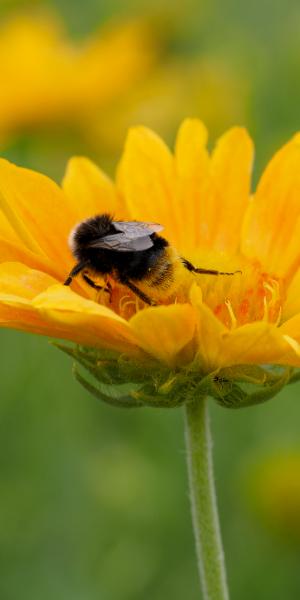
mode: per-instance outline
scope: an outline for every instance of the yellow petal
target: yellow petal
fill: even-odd
[[[237,364],[289,364],[297,366],[300,362],[299,357],[285,338],[281,329],[276,327],[272,324],[260,321],[248,324],[231,331],[223,336],[223,345],[220,366],[229,366]]]
[[[75,217],[70,209],[68,200],[55,183],[45,176],[30,170],[18,167],[1,158],[0,163],[0,210],[6,216],[22,243],[31,251],[46,257],[65,268],[70,268],[71,258],[67,245],[67,239],[70,231],[74,225]]]
[[[284,332],[269,323],[260,321],[229,330],[217,319],[213,313],[202,301],[200,290],[195,284],[190,291],[191,301],[197,311],[198,317],[198,331],[197,335],[198,351],[198,358],[200,365],[204,372],[211,372],[218,368],[240,364],[288,364],[296,366],[300,363],[299,357],[290,343],[284,337]]]
[[[300,313],[298,313],[283,323],[280,327],[280,332],[284,335],[286,335],[295,340],[300,344]]]
[[[253,144],[246,131],[242,128],[235,127],[227,132],[220,138],[212,155],[211,162],[211,179],[210,188],[200,204],[198,216],[200,236],[200,243],[216,250],[232,254],[236,251],[240,243],[240,231],[245,211],[249,200],[253,157]]]
[[[180,354],[180,361],[184,361],[184,349],[191,341],[194,335],[196,322],[195,314],[191,306],[186,304],[178,304],[173,305],[147,308],[137,313],[130,321],[130,325],[138,340],[139,344],[145,351],[158,360],[162,361],[170,366],[175,366]]]
[[[16,262],[9,262],[0,264],[0,295],[7,294],[17,296],[21,299],[32,299],[50,286],[57,283],[54,278],[40,271],[28,268],[26,265]]]
[[[285,277],[291,277],[299,265],[300,255],[299,239],[300,235],[300,140],[296,136],[276,154],[267,167],[261,178],[255,195],[247,213],[243,229],[243,237],[242,250],[248,257],[260,259],[265,269],[274,274]]]
[[[52,327],[44,323],[43,319],[32,306],[31,302],[34,297],[55,283],[55,280],[47,274],[31,269],[20,263],[2,263],[0,266],[0,320],[1,326],[15,328],[34,333],[42,333],[45,335],[54,335]]]
[[[287,290],[287,296],[285,302],[283,306],[282,320],[285,321],[290,318],[294,316],[298,313],[300,313],[300,269],[298,269],[289,286]]]
[[[70,288],[60,285],[50,276],[17,263],[1,263],[0,268],[0,321],[8,326],[46,335],[68,339],[81,344],[96,347],[107,347],[119,351],[137,354],[138,349],[134,335],[127,322],[117,315],[111,310],[92,301],[86,299],[73,292]]]
[[[16,243],[21,245],[22,243],[20,239],[9,222],[9,221],[2,211],[0,209],[0,236],[7,240],[11,241],[11,242],[16,244]]]
[[[72,202],[73,206],[74,212],[78,221],[100,213],[107,212],[117,217],[125,216],[121,208],[114,185],[111,181],[93,162],[86,158],[82,157],[74,157],[69,161],[63,181],[63,189]]]
[[[68,333],[69,338],[81,344],[93,347],[104,347],[123,352],[136,354],[138,350],[136,343],[136,339],[127,322],[111,310],[92,301],[84,298],[75,293],[69,288],[62,285],[54,285],[38,296],[32,301],[32,305],[42,316],[47,323],[53,323],[54,327],[59,326],[64,328]]]
[[[54,338],[58,338],[73,341],[68,334],[69,333],[60,328],[53,329],[53,325],[45,323],[35,310],[29,305],[22,306],[17,301],[12,298],[5,300],[0,300],[0,326],[7,329],[14,329],[38,335],[42,335]]]
[[[48,336],[53,338],[57,338],[69,340],[79,344],[85,343],[80,331],[74,331],[74,329],[69,327],[68,323],[60,322],[53,322],[52,320],[45,318],[45,315],[32,305],[32,301],[13,294],[0,294],[0,323],[1,327],[17,329],[35,334]],[[88,343],[91,339],[87,337]]]
[[[118,169],[117,181],[120,192],[125,201],[130,218],[142,221],[156,222],[161,224],[165,227],[164,235],[169,236],[170,240],[174,239],[172,196],[172,177],[173,161],[171,153],[161,139],[146,127],[138,127],[131,130],[126,140],[125,150]]]
[[[0,237],[0,253],[1,261],[6,262],[19,262],[27,266],[49,274],[59,280],[64,279],[65,271],[61,269],[61,265],[50,261],[47,257],[34,253],[29,250],[22,244],[9,241]]]
[[[198,354],[198,358],[201,368],[205,372],[209,372],[218,367],[222,358],[221,354],[222,350],[222,335],[228,331],[226,327],[221,322],[213,313],[208,306],[203,303],[201,290],[195,283],[190,290],[190,299],[197,316],[197,331],[196,335],[197,339]]]
[[[207,131],[202,122],[196,119],[186,119],[179,129],[177,136],[175,150],[175,174],[176,180],[174,207],[174,222],[176,219],[176,238],[178,244],[178,248],[184,253],[191,251],[198,245],[201,226],[199,220],[199,208],[205,197],[207,191],[209,171],[209,156],[206,148],[207,138]]]

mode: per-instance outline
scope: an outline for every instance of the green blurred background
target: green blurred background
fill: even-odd
[[[181,411],[140,410],[123,412],[106,407],[87,395],[72,379],[70,361],[44,339],[15,332],[1,331],[0,402],[0,598],[4,600],[175,600],[199,598],[199,593],[188,500]],[[255,180],[273,152],[299,128],[300,84],[300,6],[296,0],[241,3],[235,0],[188,1],[177,6],[169,0],[141,1],[57,0],[53,2],[1,0],[0,13],[3,23],[20,11],[30,14],[46,10],[61,17],[66,33],[76,45],[109,22],[139,17],[149,22],[156,56],[150,69],[134,82],[113,108],[111,125],[120,124],[120,134],[91,139],[74,125],[27,125],[6,136],[0,146],[1,154],[17,162],[43,171],[60,180],[69,155],[84,153],[99,161],[113,174],[127,125],[142,123],[156,128],[172,144],[178,124],[183,115],[203,117],[210,127],[212,141],[229,125],[246,124],[256,142]],[[291,387],[263,406],[234,412],[211,406],[218,499],[232,600],[293,600],[300,597],[300,501],[300,471],[288,455],[300,456],[299,424],[300,420],[299,388]],[[264,468],[268,472],[268,455],[287,457],[278,463],[276,486],[264,489]],[[163,87],[169,72],[175,73],[175,83]],[[111,106],[102,108],[106,120]],[[293,468],[290,481],[283,474]]]

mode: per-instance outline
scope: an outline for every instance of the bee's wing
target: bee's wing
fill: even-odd
[[[152,247],[153,243],[150,236],[164,228],[160,225],[155,223],[148,223],[132,221],[132,222],[121,221],[119,222],[113,222],[115,229],[121,233],[118,233],[102,237],[90,243],[89,247],[120,251],[120,252],[141,251]]]
[[[122,221],[119,222],[113,222],[114,227],[119,231],[125,234],[128,240],[132,240],[144,237],[160,231],[164,228],[162,225],[155,223],[150,223],[134,221],[130,222]]]
[[[142,237],[134,238],[130,239],[125,233],[120,233],[103,237],[90,243],[89,247],[102,249],[113,250],[121,252],[125,252],[140,251],[148,249],[152,247],[153,243],[149,235]]]

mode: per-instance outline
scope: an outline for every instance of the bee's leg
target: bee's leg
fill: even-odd
[[[155,302],[135,286],[131,281],[128,280],[124,280],[120,282],[123,283],[125,285],[133,292],[144,302],[149,305],[154,306],[156,305]]]
[[[234,275],[238,273],[242,273],[242,271],[238,270],[237,270],[233,272],[220,272],[222,271],[208,269],[200,268],[195,267],[191,262],[184,258],[181,258],[183,264],[185,268],[192,272],[200,274],[219,275]]]
[[[95,283],[89,276],[84,273],[82,275],[83,278],[90,287],[99,291],[102,290],[106,292],[110,293],[110,289],[107,287],[101,286]]]
[[[69,286],[71,283],[74,277],[78,275],[88,264],[88,262],[86,261],[81,261],[81,262],[76,264],[71,271],[67,279],[65,280],[64,285]]]
[[[104,288],[105,290],[109,295],[109,300],[111,304],[112,300],[112,286],[109,280],[108,280],[104,283],[106,283],[106,287]]]

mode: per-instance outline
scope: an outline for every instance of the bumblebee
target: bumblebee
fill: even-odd
[[[178,254],[175,248],[170,245],[166,239],[158,234],[164,227],[158,224],[135,221],[115,221],[110,214],[100,214],[83,221],[74,228],[69,237],[70,248],[77,262],[64,283],[67,287],[80,272],[87,284],[97,290],[103,290],[110,293],[111,289],[109,277],[128,288],[139,298],[148,305],[155,305],[172,298],[176,298],[179,289],[191,284],[191,274],[226,275],[233,275],[234,273],[224,272],[196,267],[188,260]],[[100,275],[105,280],[105,286],[98,285],[92,278]]]

